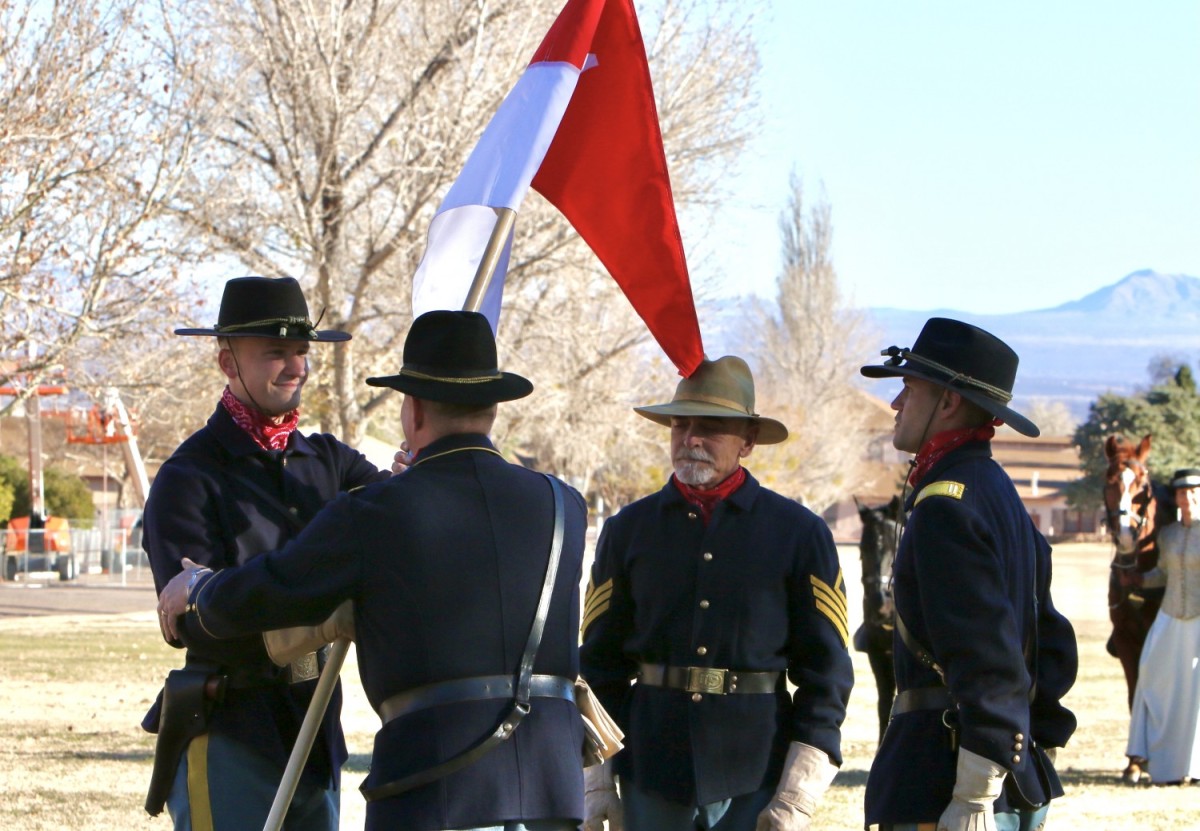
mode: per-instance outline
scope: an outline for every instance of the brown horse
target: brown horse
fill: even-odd
[[[1108,595],[1109,609],[1113,630],[1107,645],[1108,652],[1121,661],[1127,685],[1127,703],[1131,706],[1137,682],[1139,661],[1143,644],[1162,600],[1162,589],[1146,590],[1134,587],[1128,577],[1133,572],[1144,572],[1157,564],[1156,530],[1159,523],[1158,508],[1168,500],[1158,500],[1145,460],[1150,453],[1151,437],[1147,434],[1136,446],[1122,435],[1112,435],[1104,442],[1108,464],[1104,488],[1104,499],[1108,529],[1116,550],[1111,562]],[[1143,759],[1131,758],[1122,776],[1125,781],[1134,784],[1145,777]]]

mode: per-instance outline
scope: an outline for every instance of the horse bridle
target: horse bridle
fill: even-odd
[[[1107,488],[1105,496],[1106,524],[1114,542],[1115,550],[1110,566],[1110,570],[1128,571],[1136,569],[1138,564],[1138,556],[1142,549],[1151,544],[1151,535],[1146,532],[1152,520],[1151,509],[1155,502],[1152,485],[1145,466],[1135,460],[1128,460],[1122,463],[1121,468],[1133,470],[1142,483],[1139,489],[1130,496],[1130,505],[1134,509],[1130,523],[1130,532],[1134,541],[1131,550],[1123,553],[1120,549],[1120,521],[1122,517],[1129,516],[1129,512],[1118,507],[1114,509],[1109,507]],[[1121,598],[1113,608],[1125,602],[1133,591],[1128,589],[1121,593]]]
[[[871,532],[875,543],[874,547],[878,558],[875,573],[868,575],[864,573],[861,580],[864,586],[880,587],[881,595],[884,588],[890,589],[894,572],[885,580],[881,573],[882,564],[886,556],[890,554],[894,563],[900,537],[901,523],[887,514],[882,514],[872,525]],[[883,629],[892,629],[888,623],[882,623]],[[860,559],[865,562],[865,556],[860,548]],[[872,509],[873,513],[881,509]]]

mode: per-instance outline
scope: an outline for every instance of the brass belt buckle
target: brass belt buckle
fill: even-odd
[[[319,665],[316,652],[309,652],[289,664],[289,682],[293,684],[317,678],[319,674]]]
[[[725,679],[727,670],[716,668],[688,667],[688,682],[686,692],[713,694],[720,695],[725,693]]]

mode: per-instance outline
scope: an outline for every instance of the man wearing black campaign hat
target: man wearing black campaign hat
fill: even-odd
[[[599,831],[606,818],[612,831],[695,831],[802,831],[809,828],[818,804],[841,764],[840,729],[853,680],[844,583],[829,528],[807,508],[761,486],[741,464],[757,444],[778,444],[789,436],[784,424],[755,412],[754,384],[748,365],[735,355],[704,361],[692,376],[679,382],[671,402],[634,409],[642,416],[669,428],[674,474],[661,490],[624,508],[603,526],[585,603],[581,660],[584,676],[626,733],[626,747],[611,764],[586,769],[586,831]]]
[[[992,458],[990,440],[1002,422],[1026,436],[1038,436],[1038,427],[1009,406],[1019,358],[1012,349],[989,332],[956,320],[933,318],[928,321],[911,349],[884,349],[887,362],[861,368],[864,377],[902,377],[904,386],[890,406],[897,412],[893,445],[915,455],[906,485],[913,487],[904,502],[907,520],[893,567],[893,595],[896,614],[895,666],[898,694],[866,787],[866,823],[883,831],[912,831],[925,827],[948,831],[1033,831],[1043,826],[1051,799],[1063,793],[1052,760],[1075,730],[1075,716],[1060,703],[1077,676],[1077,651],[1073,628],[1055,609],[1050,595],[1051,549],[1022,504],[1010,478]]]
[[[227,383],[208,424],[186,440],[160,468],[145,506],[143,542],[160,592],[187,560],[216,569],[238,566],[296,536],[319,508],[340,492],[388,477],[359,453],[327,434],[304,435],[296,430],[310,343],[348,341],[347,333],[315,329],[298,282],[291,278],[241,277],[226,282],[215,327],[178,329],[176,334],[215,337],[217,363]],[[174,646],[187,646],[186,667],[172,672],[143,726],[159,735],[146,809],[159,814],[165,801],[177,829],[241,829],[263,825],[315,686],[324,645],[338,635],[337,619],[307,632],[279,632],[228,641],[215,639],[202,627],[159,617],[165,635]],[[327,710],[288,818],[288,828],[323,831],[339,827],[339,771],[347,756],[339,721],[340,688]]]
[[[1161,526],[1157,532],[1158,566],[1144,573],[1133,571],[1123,578],[1135,586],[1166,587],[1162,604],[1147,635],[1139,663],[1139,675],[1132,705],[1127,756],[1142,758],[1155,784],[1185,784],[1200,779],[1200,681],[1194,669],[1200,657],[1200,468],[1187,468],[1175,471],[1170,484],[1180,521]]]
[[[579,585],[587,511],[581,495],[557,480],[507,462],[488,438],[500,402],[525,397],[533,388],[527,379],[498,369],[495,340],[486,318],[475,312],[432,311],[417,317],[407,335],[400,373],[366,382],[405,393],[400,419],[415,457],[406,473],[342,496],[322,510],[305,531],[280,551],[267,553],[238,568],[215,573],[191,565],[162,592],[168,619],[187,608],[181,621],[224,637],[320,621],[346,600],[353,600],[359,672],[368,698],[382,720],[364,790],[368,830],[503,829],[507,831],[566,831],[577,828],[584,807],[580,755],[584,731],[574,699],[578,664]]]

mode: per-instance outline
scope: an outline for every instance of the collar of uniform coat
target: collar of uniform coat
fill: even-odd
[[[933,465],[925,476],[920,482],[913,485],[905,499],[904,510],[907,514],[912,510],[914,501],[924,486],[938,480],[946,469],[967,459],[976,458],[991,458],[992,454],[990,440],[985,442],[970,442],[951,451]]]
[[[477,449],[491,454],[497,452],[487,435],[475,433],[466,433],[442,436],[421,449],[412,464],[412,468],[416,468],[428,463],[444,460],[449,461],[457,457],[461,458],[463,454],[455,451]]]
[[[746,469],[746,481],[724,502],[734,506],[740,511],[749,511],[762,486],[748,469]],[[690,504],[669,478],[661,491],[665,494],[665,504],[676,502],[684,506],[690,506]]]

